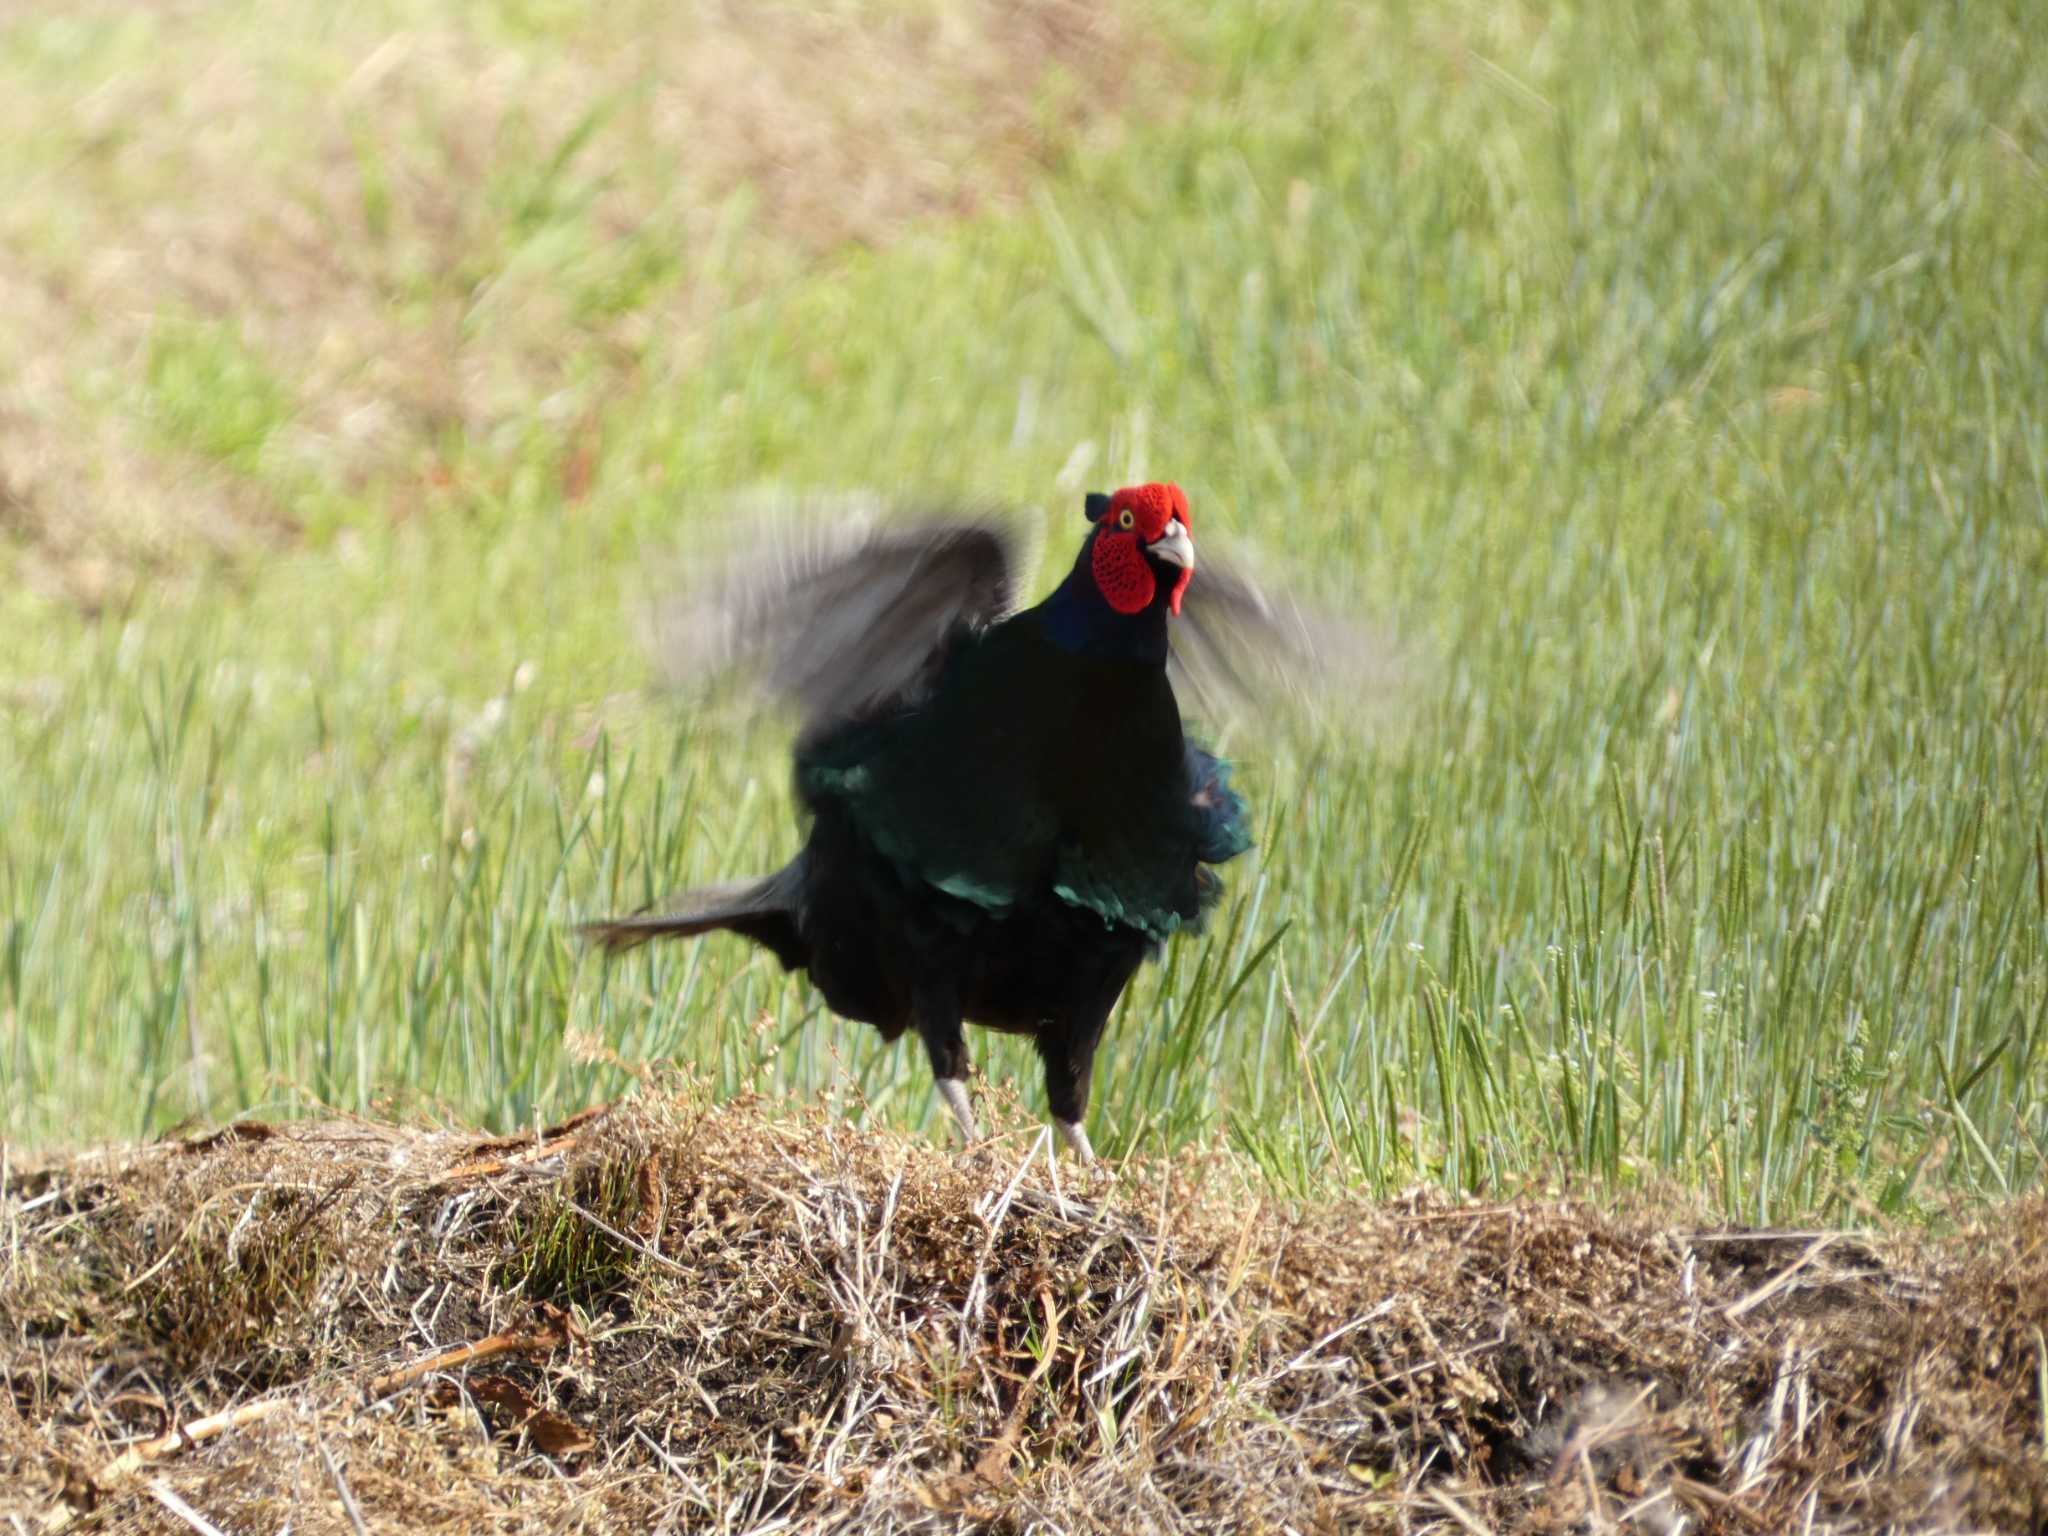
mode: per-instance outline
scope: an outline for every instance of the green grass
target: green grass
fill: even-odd
[[[256,354],[232,319],[173,319],[97,410],[136,413],[216,478],[305,514],[305,547],[171,578],[96,621],[17,591],[0,612],[0,1129],[30,1142],[151,1133],[188,1116],[345,1110],[446,1114],[512,1128],[622,1090],[629,1074],[569,1039],[591,1035],[626,1059],[692,1062],[722,1091],[769,1085],[940,1134],[921,1057],[844,1024],[736,941],[656,949],[606,969],[569,937],[574,920],[778,862],[795,847],[780,726],[730,727],[653,694],[631,621],[659,560],[738,488],[873,486],[1032,500],[1077,538],[1079,488],[1171,475],[1192,494],[1198,526],[1259,541],[1300,585],[1393,631],[1407,660],[1365,732],[1324,742],[1231,733],[1260,836],[1209,934],[1180,940],[1126,995],[1100,1065],[1090,1134],[1112,1152],[1226,1137],[1288,1188],[1672,1186],[1743,1218],[1859,1218],[2039,1187],[2048,1127],[2048,80],[2026,8],[1821,4],[1778,13],[1690,3],[1532,10],[1243,4],[1212,24],[1166,14],[1182,95],[1125,104],[1118,141],[1076,146],[1014,211],[925,225],[892,245],[804,260],[587,389],[573,377],[499,431],[444,434],[435,463],[336,485],[288,452],[296,360]],[[639,142],[595,117],[586,143],[540,167],[553,192],[512,204],[530,285],[589,257],[577,177],[601,183]],[[1028,1050],[978,1035],[976,1059],[1039,1102]],[[681,270],[642,262],[608,304],[659,306]]]

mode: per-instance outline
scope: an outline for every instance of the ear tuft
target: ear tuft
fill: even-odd
[[[1092,523],[1099,522],[1108,512],[1111,498],[1107,494],[1090,492],[1086,495],[1084,503],[1085,517]]]

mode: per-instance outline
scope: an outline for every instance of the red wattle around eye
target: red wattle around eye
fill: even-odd
[[[1156,593],[1156,580],[1138,548],[1135,533],[1098,535],[1094,546],[1091,563],[1092,573],[1105,600],[1120,614],[1137,614],[1150,605]]]

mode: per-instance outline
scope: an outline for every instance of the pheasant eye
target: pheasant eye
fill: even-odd
[[[1122,529],[1129,530],[1134,526],[1134,515],[1131,509],[1125,507],[1119,515],[1119,525]]]

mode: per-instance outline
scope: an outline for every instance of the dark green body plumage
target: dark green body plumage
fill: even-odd
[[[872,646],[894,658],[881,682],[859,657],[802,657],[784,669],[791,693],[817,695],[795,754],[795,786],[812,822],[803,850],[785,868],[755,883],[698,894],[680,912],[596,926],[608,946],[727,927],[770,947],[787,967],[807,971],[835,1013],[877,1025],[889,1039],[916,1027],[953,1109],[970,1132],[962,1020],[1031,1036],[1044,1059],[1051,1111],[1079,1151],[1093,1055],[1112,1007],[1137,966],[1172,934],[1199,921],[1221,892],[1212,868],[1250,845],[1243,805],[1229,787],[1227,766],[1186,742],[1167,668],[1169,610],[1193,550],[1178,522],[1144,548],[1157,594],[1140,612],[1120,611],[1091,576],[1092,533],[1067,580],[1039,606],[996,619],[942,610],[937,636],[920,647],[900,602],[858,626],[830,613],[825,632],[882,635]],[[919,554],[904,591],[956,556],[972,568],[957,539]]]
[[[1213,783],[1221,766],[1187,746],[1164,664],[1062,644],[1058,599],[973,636],[950,660],[928,703],[881,720],[851,725],[799,752],[795,773],[799,795],[814,813],[835,806],[898,871],[999,917],[1046,899],[1062,900],[1160,941],[1195,918],[1216,888],[1200,869],[1248,846],[1241,806],[1228,791],[1195,801],[1196,776]]]

